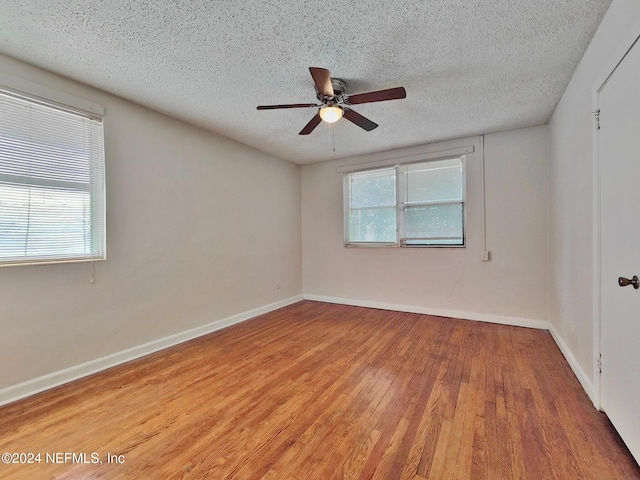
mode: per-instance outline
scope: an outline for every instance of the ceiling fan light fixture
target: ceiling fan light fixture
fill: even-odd
[[[379,126],[370,120],[351,109],[351,105],[370,103],[406,98],[406,90],[402,87],[398,87],[346,96],[347,88],[347,82],[338,78],[332,78],[330,73],[327,69],[316,67],[308,67],[313,79],[317,100],[321,103],[309,104],[304,103],[273,105],[261,105],[256,108],[262,110],[319,107],[318,111],[299,133],[299,135],[309,135],[323,121],[330,124],[335,123],[343,117],[350,122],[368,132],[373,130]]]
[[[328,123],[334,123],[338,121],[343,115],[343,110],[338,106],[325,106],[320,109],[319,114],[322,120]]]

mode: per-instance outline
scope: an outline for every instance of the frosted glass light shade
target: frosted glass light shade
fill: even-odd
[[[332,106],[327,106],[322,108],[321,107],[319,114],[322,120],[328,123],[334,123],[338,121],[343,115],[343,111],[340,107]]]

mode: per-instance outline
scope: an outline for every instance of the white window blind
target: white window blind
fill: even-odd
[[[44,263],[103,259],[105,251],[104,154],[102,122],[101,118],[9,92],[0,90],[0,265],[29,263]]]

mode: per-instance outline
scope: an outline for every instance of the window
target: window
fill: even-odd
[[[464,156],[446,159],[401,165],[393,167],[349,173],[344,175],[345,199],[345,242],[346,246],[370,245],[393,246],[464,246]]]
[[[21,94],[0,90],[0,265],[44,263],[103,259],[105,254],[104,201],[104,154],[102,121],[100,117],[52,104]]]
[[[396,170],[393,168],[355,173],[349,175],[349,200],[348,219],[349,243],[389,243],[396,244],[397,209],[396,204],[397,192]]]

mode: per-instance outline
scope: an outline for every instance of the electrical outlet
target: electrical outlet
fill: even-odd
[[[482,251],[481,254],[481,261],[490,261],[490,251]]]

